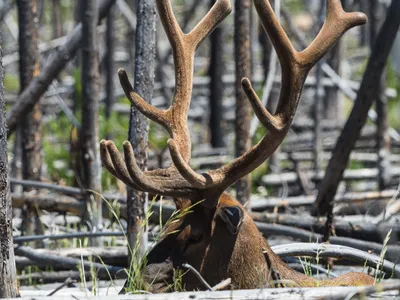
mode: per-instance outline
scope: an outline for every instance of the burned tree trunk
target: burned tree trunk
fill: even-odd
[[[322,119],[322,104],[324,92],[324,88],[322,82],[323,75],[322,68],[322,64],[324,61],[323,57],[317,64],[315,69],[315,76],[316,78],[313,111],[314,127],[314,150],[313,148],[314,156],[314,170],[317,174],[321,170],[323,146],[322,141],[322,125],[321,127]],[[325,4],[323,0],[319,5],[318,12],[318,17],[316,21],[317,28],[321,28],[324,24]]]
[[[333,200],[340,182],[343,177],[343,173],[348,163],[351,151],[360,135],[361,130],[366,122],[368,116],[368,112],[372,104],[379,95],[379,91],[380,79],[385,67],[386,62],[398,30],[400,25],[400,1],[393,1],[390,8],[388,10],[388,14],[384,23],[377,37],[375,45],[370,58],[351,113],[342,131],[333,151],[324,177],[319,187],[318,194],[313,210],[313,214],[325,215],[331,213],[333,206]]]
[[[87,191],[86,196],[90,213],[87,214],[93,229],[98,231],[102,225],[102,204],[101,197],[95,193],[101,193],[101,168],[99,151],[98,128],[99,86],[99,56],[97,31],[98,13],[97,1],[93,0],[82,1],[82,32],[83,34],[82,43],[82,124],[80,134],[80,139],[82,163],[82,182],[84,187]],[[100,246],[100,239],[93,239],[91,244]]]
[[[211,143],[212,148],[225,147],[223,128],[222,129],[223,109],[222,105],[224,86],[223,80],[224,70],[223,47],[224,49],[223,38],[223,27],[222,24],[216,28],[210,36],[211,48],[211,53],[209,69],[210,83],[210,121]],[[215,0],[210,1],[211,7],[215,2]]]
[[[0,298],[13,298],[19,296],[17,281],[14,255],[12,229],[12,208],[9,190],[8,166],[7,153],[7,136],[6,127],[5,104],[3,96],[3,76],[4,76],[2,64],[2,47],[0,44],[0,263]]]
[[[258,24],[258,38],[262,51],[262,63],[264,74],[264,79],[265,81],[267,77],[270,70],[269,71],[270,65],[271,53],[273,50],[272,44],[269,39],[267,35],[266,35],[263,27],[261,21],[259,21]]]
[[[37,0],[17,0],[18,7],[19,27],[19,52],[20,58],[19,62],[21,93],[27,87],[39,71],[39,65],[38,30]],[[41,128],[42,120],[41,105],[39,100],[34,106],[32,110],[21,122],[21,144],[18,146],[22,147],[22,171],[23,179],[40,181],[41,177],[41,157],[42,135]],[[40,221],[35,205],[33,203],[26,206],[25,229],[28,235],[42,233]],[[31,188],[25,188],[24,191],[31,191]],[[38,247],[42,244],[38,241],[37,245]]]
[[[156,20],[155,1],[151,0],[139,0],[137,4],[137,20],[136,35],[134,91],[144,99],[151,101],[153,93],[155,61],[155,49],[156,45],[155,40]],[[143,254],[146,248],[147,236],[147,228],[143,224],[145,217],[145,213],[147,206],[147,194],[139,191],[129,190],[127,202],[128,228],[128,242],[132,250],[139,242],[139,253],[134,253],[139,257]],[[139,166],[143,170],[147,168],[148,133],[149,129],[148,119],[132,106],[131,109],[128,138],[133,147],[136,159]]]
[[[332,120],[338,123],[341,119],[340,110],[340,95],[338,92],[338,87],[333,86],[331,87],[326,87],[326,92],[323,103],[323,118],[325,119]],[[340,71],[340,63],[341,43],[339,40],[338,43],[332,48],[327,57],[326,62],[338,75]]]
[[[107,51],[106,56],[106,61],[105,65],[106,69],[106,95],[105,112],[105,116],[107,120],[109,120],[114,102],[114,78],[116,74],[114,72],[114,59],[113,54],[114,56],[115,40],[114,32],[115,12],[115,7],[112,7],[108,15],[107,19],[106,42]]]
[[[236,79],[235,87],[236,97],[236,107],[235,130],[236,135],[235,150],[235,155],[240,156],[249,150],[251,145],[250,134],[251,107],[242,88],[241,80],[245,77],[250,78],[251,72],[250,47],[250,18],[251,0],[235,0],[235,21],[234,36]],[[248,175],[241,179],[236,183],[237,199],[242,203],[249,202],[251,190],[251,177]]]
[[[52,0],[52,4],[53,12],[52,14],[53,38],[57,38],[63,36],[63,29],[62,24],[63,26],[62,18],[61,5],[61,1],[59,0]]]
[[[378,166],[378,185],[380,190],[385,189],[390,181],[390,163],[389,159],[391,147],[390,138],[388,130],[388,110],[386,97],[384,93],[386,84],[386,78],[384,71],[380,79],[379,93],[376,99],[376,109],[377,115],[376,124],[377,128],[376,135],[376,151],[378,155],[377,168]],[[370,44],[371,50],[375,47],[376,39],[378,31],[382,24],[383,17],[385,13],[384,5],[376,0],[371,0],[369,5],[370,11]]]

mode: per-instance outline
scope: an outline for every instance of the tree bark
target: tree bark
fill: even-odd
[[[96,194],[101,192],[101,167],[99,151],[98,128],[99,86],[99,55],[97,30],[98,12],[97,1],[93,0],[87,0],[82,3],[83,18],[82,21],[82,92],[82,125],[80,135],[80,139],[82,162],[82,181],[83,185],[88,191],[86,195],[90,212],[90,222],[94,231],[100,230],[102,225],[102,201],[100,196]],[[100,239],[92,239],[92,244],[100,247]]]
[[[338,92],[338,88],[335,86],[331,87],[326,87],[326,93],[324,98],[323,107],[323,117],[324,119],[336,121],[338,125],[342,119],[340,112],[340,106],[341,98]],[[338,75],[340,71],[340,60],[341,44],[339,40],[338,43],[332,48],[327,57],[326,62]]]
[[[59,37],[63,36],[63,30],[62,23],[63,25],[62,18],[61,5],[60,0],[52,0],[52,6],[53,10],[52,15],[53,37],[54,39]]]
[[[313,210],[313,214],[325,215],[332,210],[332,202],[336,193],[339,184],[343,177],[343,174],[349,160],[350,154],[360,134],[362,128],[366,122],[368,116],[368,112],[373,102],[379,96],[379,91],[380,79],[395,38],[400,25],[400,1],[392,1],[391,7],[388,10],[388,14],[384,23],[377,37],[375,45],[370,58],[358,92],[357,97],[350,115],[344,127],[333,151],[324,177],[319,187],[318,194]]]
[[[360,47],[364,47],[368,46],[370,39],[370,33],[368,29],[368,26],[361,26],[360,29]],[[368,6],[370,5],[370,1],[368,0],[359,0],[359,11],[361,12],[368,13]]]
[[[0,44],[0,263],[0,298],[13,298],[19,296],[16,274],[13,245],[12,226],[12,211],[11,200],[9,190],[8,165],[7,152],[7,136],[5,110],[5,102],[3,96],[3,84],[4,72],[2,64],[2,47]]]
[[[322,107],[323,103],[324,88],[321,81],[323,80],[322,64],[324,61],[324,57],[317,64],[315,68],[315,76],[316,80],[314,92],[313,118],[314,120],[314,156],[314,171],[318,173],[321,169],[322,160],[321,155],[323,151],[322,138],[322,128],[321,124],[322,120]],[[320,1],[318,9],[318,17],[315,21],[317,28],[321,28],[324,24],[325,12],[325,5],[324,1]]]
[[[235,154],[237,157],[248,151],[251,145],[250,133],[251,107],[242,88],[241,81],[244,77],[250,78],[251,72],[250,47],[250,18],[251,0],[235,0],[235,18],[234,32],[235,56],[236,78],[235,88],[236,96],[236,108],[235,131],[236,135],[235,148]],[[250,200],[251,188],[251,178],[249,174],[236,183],[237,199],[243,204]]]
[[[223,106],[222,108],[224,85],[223,81],[224,69],[224,60],[223,27],[221,23],[210,35],[211,50],[209,70],[210,82],[210,122],[211,142],[212,148],[225,147],[224,134],[222,126],[223,116]],[[211,0],[209,5],[211,6],[217,1]]]
[[[264,81],[265,81],[268,75],[271,56],[272,50],[273,52],[272,44],[269,39],[269,38],[264,29],[260,20],[258,23],[258,39],[261,47],[262,55],[262,63],[264,74]]]
[[[385,189],[390,181],[390,166],[389,157],[391,150],[391,142],[388,130],[389,127],[388,122],[388,113],[387,100],[384,94],[386,83],[386,76],[384,71],[380,79],[379,93],[376,99],[376,109],[377,117],[376,124],[377,128],[376,135],[376,141],[377,145],[376,149],[378,156],[378,161],[377,166],[379,171],[378,176],[378,185],[380,190]],[[370,43],[371,51],[375,46],[378,31],[382,24],[385,12],[384,5],[376,0],[371,0],[369,8],[370,8],[369,24],[370,28]]]
[[[38,25],[37,4],[37,0],[17,0],[18,7],[19,27],[19,54],[20,58],[19,62],[21,93],[27,88],[33,79],[39,73],[40,57],[38,43]],[[21,125],[22,140],[19,146],[22,147],[22,174],[23,179],[40,181],[41,177],[41,172],[42,122],[41,104],[39,100],[33,107],[32,111],[22,120]],[[27,235],[38,234],[42,234],[41,225],[35,204],[26,206],[25,230]],[[32,191],[32,188],[25,188],[24,191]],[[35,246],[40,247],[42,243],[38,242]]]
[[[114,50],[115,46],[114,44],[115,38],[114,34],[115,34],[114,24],[115,20],[115,7],[112,7],[108,15],[107,19],[106,42],[107,51],[106,58],[106,93],[105,114],[106,120],[109,120],[112,111],[112,107],[114,103],[114,91],[115,87],[114,78],[116,75],[114,71],[115,67],[114,66]]]
[[[137,3],[137,21],[135,47],[135,67],[134,88],[135,92],[145,99],[150,102],[153,94],[155,61],[155,47],[156,17],[155,4],[155,0],[139,0]],[[127,201],[128,229],[128,242],[132,250],[139,242],[139,248],[138,253],[134,253],[137,257],[141,257],[144,253],[146,249],[147,235],[147,224],[145,227],[143,224],[147,207],[147,193],[136,191],[129,189]],[[133,147],[135,156],[139,167],[144,171],[147,167],[148,134],[149,128],[149,124],[148,119],[144,116],[131,105],[131,109],[128,138]]]

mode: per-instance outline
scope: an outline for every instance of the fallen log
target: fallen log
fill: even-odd
[[[287,236],[303,242],[321,242],[323,239],[323,235],[299,228],[284,225],[274,224],[268,224],[259,222],[255,222],[258,228],[265,238],[272,236]],[[336,236],[332,236],[329,241],[333,244],[348,246],[354,248],[364,251],[377,254],[379,256],[383,249],[383,244],[373,242],[360,240],[352,238]],[[396,262],[400,260],[399,246],[395,245],[387,245],[386,256],[385,256],[388,260]]]
[[[377,299],[369,295],[377,294],[381,299],[387,296],[399,297],[400,280],[388,280],[373,286],[349,287],[337,287],[293,288],[284,288],[278,289],[274,288],[246,290],[207,291],[174,293],[164,294],[149,294],[98,296],[96,299],[101,300],[126,300],[130,299],[135,300],[189,300],[193,299],[202,300],[210,299],[219,300],[227,299],[234,300],[241,300],[250,299],[259,300],[270,299],[268,300],[283,299],[299,300],[308,299],[313,300],[320,299],[327,300],[346,299],[349,295],[353,296],[362,295],[366,299]],[[30,300],[48,300],[53,298],[34,295],[30,297],[26,294],[23,299]],[[77,297],[75,292],[73,296],[63,296],[62,300],[76,300]],[[86,298],[83,294],[78,297]],[[384,293],[388,291],[393,291],[393,293]],[[60,299],[57,296],[53,299]]]
[[[82,258],[87,261],[89,260],[95,262],[124,268],[128,267],[128,252],[127,247],[115,247],[97,248],[93,247],[85,248],[63,248],[55,250],[49,249],[34,249],[37,253],[43,256],[50,255],[78,259]],[[16,256],[15,258],[17,269],[21,270],[29,266],[34,265],[40,269],[45,271],[49,267],[54,271],[65,270],[64,266],[54,265],[49,266],[47,262],[45,261],[35,261],[23,256]]]
[[[355,218],[349,218],[352,216],[346,216],[347,220],[344,218],[335,218],[333,222],[333,226],[337,235],[346,237],[350,237],[368,241],[372,241],[382,243],[389,231],[392,230],[391,238],[389,243],[392,244],[400,241],[400,223],[393,223],[383,222],[376,224],[371,222],[375,219],[371,217],[358,216]],[[295,215],[267,213],[251,213],[254,220],[261,222],[281,224],[309,230],[319,233],[324,233],[326,218],[319,218],[306,215]]]
[[[269,174],[262,177],[261,181],[264,185],[271,186],[281,186],[283,181],[288,184],[292,184],[297,183],[298,179],[296,172],[285,172],[278,174]],[[343,180],[347,181],[364,180],[376,180],[378,173],[378,168],[364,168],[362,169],[348,169],[344,171]],[[309,180],[320,182],[324,176],[324,172],[322,171],[317,173],[313,171],[304,171],[304,173]],[[400,178],[400,167],[391,167],[391,176],[397,180]]]
[[[251,209],[254,211],[262,211],[266,209],[270,209],[289,206],[291,207],[308,206],[312,205],[317,197],[315,196],[304,196],[284,197],[286,198],[278,197],[265,197],[261,198],[257,195],[253,195],[251,199]],[[334,204],[345,203],[353,204],[362,202],[370,200],[386,200],[390,199],[395,195],[396,191],[394,188],[389,190],[380,191],[362,192],[349,192],[343,195],[336,195],[335,197]]]
[[[124,269],[122,268],[84,260],[48,254],[49,253],[44,254],[36,250],[26,246],[19,246],[14,248],[15,255],[26,257],[32,261],[36,263],[40,263],[49,266],[56,266],[59,268],[70,270],[78,270],[79,267],[82,267],[86,270],[96,269],[97,274],[101,274],[103,276],[126,276]]]
[[[52,194],[46,195],[41,194],[37,195],[22,194],[11,194],[12,204],[13,208],[22,208],[25,204],[29,204],[42,210],[47,210],[47,211],[64,213],[67,212],[79,216],[83,216],[83,215],[87,209],[87,205],[86,201],[77,199],[69,196],[57,195]],[[111,210],[118,212],[121,218],[126,219],[126,204],[118,203],[118,206],[113,204],[112,199],[109,200],[110,205],[103,203],[103,218],[112,218],[113,216]]]
[[[380,256],[371,254],[367,252],[358,250],[357,249],[345,246],[328,244],[300,243],[294,243],[292,244],[272,246],[271,248],[274,252],[281,257],[292,256],[306,256],[326,258],[332,257],[335,258],[342,258],[356,261],[364,265],[375,269],[377,268],[381,269],[390,276],[393,275],[397,278],[400,278],[400,266],[384,259],[381,259]]]
[[[45,284],[52,283],[63,282],[70,277],[72,280],[81,281],[83,280],[83,273],[86,281],[94,280],[92,279],[93,274],[89,271],[84,272],[76,271],[59,271],[55,272],[37,272],[26,274],[16,276],[20,285],[27,285],[31,286],[32,282],[36,284]],[[107,273],[100,272],[100,273],[95,275],[101,280],[111,280]]]

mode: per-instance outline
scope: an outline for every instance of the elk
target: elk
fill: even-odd
[[[246,289],[273,286],[272,281],[276,280],[290,282],[295,286],[371,285],[374,279],[364,273],[349,273],[335,279],[318,282],[314,279],[290,269],[270,248],[244,207],[224,190],[242,177],[250,173],[272,155],[286,136],[295,114],[306,77],[310,70],[329,50],[348,29],[366,23],[367,17],[360,12],[345,13],[339,0],[326,0],[326,21],[311,45],[301,52],[295,50],[285,32],[276,18],[268,0],[254,0],[254,4],[261,22],[277,53],[281,67],[281,89],[279,101],[275,114],[271,114],[261,103],[249,80],[243,77],[242,85],[256,115],[267,131],[264,137],[246,153],[226,165],[202,174],[197,173],[190,167],[191,144],[187,120],[192,91],[194,54],[198,46],[231,11],[230,0],[217,0],[205,17],[187,34],[183,33],[174,15],[170,0],[156,0],[159,16],[173,50],[176,86],[172,105],[166,110],[161,110],[151,105],[133,90],[125,70],[120,69],[118,73],[121,85],[132,105],[148,118],[164,127],[170,136],[168,143],[172,164],[167,168],[143,172],[137,165],[131,144],[127,141],[123,144],[124,158],[112,141],[101,141],[101,155],[103,164],[107,170],[133,189],[173,198],[178,211],[192,206],[191,212],[168,226],[163,236],[147,255],[147,273],[156,278],[155,273],[170,273],[172,267],[179,268],[185,261],[194,267],[211,286],[231,277],[231,289]],[[205,289],[192,273],[188,272],[182,278],[186,290]],[[163,278],[152,291],[167,291],[168,279]]]

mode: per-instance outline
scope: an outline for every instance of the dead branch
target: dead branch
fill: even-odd
[[[396,223],[390,223],[386,222],[378,224],[373,223],[374,218],[365,216],[347,216],[343,218],[336,218],[333,223],[337,235],[357,238],[370,241],[381,242],[385,239],[386,234],[392,229],[392,239],[389,243],[394,243],[400,240],[400,224]],[[267,213],[263,214],[257,213],[253,213],[252,216],[255,220],[270,223],[274,223],[306,229],[310,229],[318,233],[324,232],[325,226],[326,218],[318,218],[307,215],[297,215],[281,214]]]
[[[32,248],[25,246],[19,246],[14,249],[15,254],[17,255],[26,257],[35,262],[45,264],[48,266],[56,266],[61,268],[77,270],[79,266],[83,265],[85,269],[90,270],[91,268],[95,268],[99,274],[110,274],[113,276],[124,276],[125,274],[124,269],[120,267],[111,266],[93,262],[87,261],[83,261],[78,259],[70,258],[47,254],[43,254]]]
[[[377,268],[377,266],[389,274],[394,274],[398,279],[400,276],[400,266],[384,259],[383,260],[377,255],[376,255],[350,247],[340,245],[324,244],[302,243],[294,243],[292,244],[280,245],[271,247],[272,250],[278,255],[282,257],[289,256],[308,256],[325,258],[332,257],[353,260],[373,268]]]
[[[323,237],[321,234],[316,233],[306,230],[299,228],[288,226],[276,224],[268,224],[264,223],[256,222],[257,227],[264,236],[268,237],[272,235],[279,236],[288,236],[301,241],[306,242],[321,242]],[[383,245],[379,243],[371,242],[345,237],[334,236],[329,240],[335,244],[347,246],[368,252],[372,251],[377,254],[382,253]],[[386,256],[389,260],[396,261],[399,259],[399,253],[397,245],[387,245],[387,249]]]

